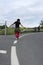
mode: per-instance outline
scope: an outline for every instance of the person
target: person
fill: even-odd
[[[15,21],[12,25],[16,24],[15,25],[15,35],[17,39],[19,38],[20,30],[20,24],[23,28],[23,26],[20,21],[20,19],[17,19],[17,21]]]

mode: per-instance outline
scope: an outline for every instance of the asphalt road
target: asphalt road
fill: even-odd
[[[11,47],[14,46],[16,47],[16,53],[19,63],[19,65],[43,65],[43,32],[39,32],[41,33],[32,33],[34,34],[28,33],[30,34],[25,35],[19,39],[18,43],[14,44],[13,41],[14,43],[15,37],[13,35],[9,35],[5,36],[4,35],[0,35],[0,50],[6,50],[8,52],[6,54],[0,53],[0,65],[11,65]],[[15,63],[15,60],[14,61]]]

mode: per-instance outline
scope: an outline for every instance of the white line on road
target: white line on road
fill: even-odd
[[[0,53],[5,54],[8,52],[5,50],[0,50]]]
[[[11,65],[19,65],[19,63],[16,52],[16,46],[12,46],[11,51]]]

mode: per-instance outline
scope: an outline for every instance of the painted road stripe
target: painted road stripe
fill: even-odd
[[[5,50],[0,50],[0,53],[5,54],[7,54],[7,51]]]
[[[15,44],[19,41],[17,40],[15,40],[14,43]]]
[[[19,65],[19,63],[16,52],[16,46],[12,46],[11,51],[11,65]]]

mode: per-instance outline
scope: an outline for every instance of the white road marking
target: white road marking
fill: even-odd
[[[11,51],[11,65],[19,65],[19,63],[16,52],[16,46],[12,46]]]
[[[0,53],[5,54],[7,54],[7,51],[5,50],[0,50]]]
[[[19,41],[17,40],[15,40],[14,43],[15,44]]]

